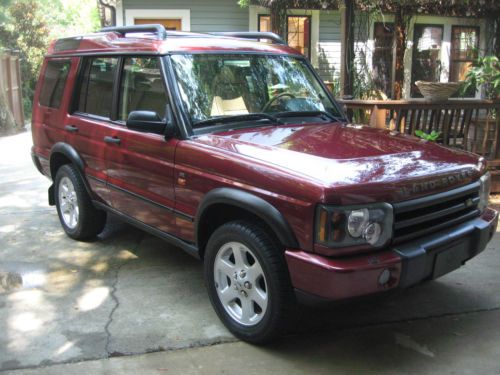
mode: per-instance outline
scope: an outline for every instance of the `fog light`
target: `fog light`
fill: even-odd
[[[364,238],[369,244],[374,245],[379,241],[382,230],[382,229],[379,223],[372,223],[366,227],[363,234]]]
[[[391,275],[390,271],[387,268],[383,270],[379,277],[378,281],[381,286],[385,285],[389,282]]]

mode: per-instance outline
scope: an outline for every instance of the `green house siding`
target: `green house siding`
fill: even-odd
[[[319,39],[318,44],[318,71],[323,80],[331,81],[340,75],[341,53],[341,21],[340,12],[321,11],[320,14]]]
[[[248,9],[240,7],[235,0],[184,0],[123,0],[122,4],[124,11],[128,9],[190,9],[191,32],[237,31],[249,31],[249,26],[248,24],[249,20]]]

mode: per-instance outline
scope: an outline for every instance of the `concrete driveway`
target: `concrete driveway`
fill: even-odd
[[[30,159],[31,133],[0,138],[0,333],[0,371],[20,369],[24,372],[58,373],[121,372],[220,373],[224,372],[265,373],[351,373],[355,372],[388,373],[457,373],[500,374],[500,276],[500,238],[498,233],[485,252],[457,271],[442,278],[394,296],[342,305],[326,310],[307,309],[295,334],[268,347],[258,348],[236,341],[221,324],[212,309],[204,288],[201,263],[164,242],[116,220],[110,220],[104,233],[94,242],[76,242],[66,237],[60,227],[55,209],[47,204],[48,180],[37,173]]]

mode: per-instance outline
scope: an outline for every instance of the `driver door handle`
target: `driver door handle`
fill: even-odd
[[[73,133],[78,132],[78,127],[77,127],[73,125],[66,125],[65,128],[66,131]]]
[[[105,136],[104,138],[104,142],[106,143],[115,144],[120,144],[121,142],[120,138],[109,136]]]

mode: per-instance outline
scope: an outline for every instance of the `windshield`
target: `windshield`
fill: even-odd
[[[213,123],[212,119],[223,118],[240,118],[254,114],[283,115],[294,113],[322,112],[335,116],[341,116],[327,94],[303,59],[298,57],[242,54],[182,54],[171,56],[181,95],[194,127],[202,127]]]

